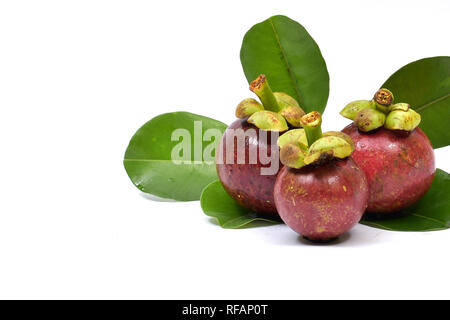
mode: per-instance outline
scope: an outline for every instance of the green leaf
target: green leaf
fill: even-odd
[[[204,187],[212,181],[217,180],[217,175],[213,156],[221,137],[227,126],[217,120],[186,112],[176,112],[159,115],[145,124],[134,134],[125,153],[124,166],[133,184],[140,190],[160,197],[184,201],[198,200]],[[174,163],[171,155],[175,146],[177,146],[178,154],[185,157],[183,163]],[[203,152],[212,155],[212,160],[203,156]],[[180,151],[181,143],[186,143],[184,150]],[[172,139],[174,132],[180,133]]]
[[[249,83],[257,78],[258,74],[265,74],[273,91],[287,93],[297,100],[304,112],[318,111],[322,113],[327,103],[329,92],[329,77],[326,65],[319,48],[316,43],[303,26],[288,17],[277,15],[253,26],[244,37],[241,49],[240,56],[245,75]]]
[[[205,214],[211,217],[217,218],[220,225],[224,228],[240,228],[252,222],[261,221],[275,223],[279,223],[279,220],[265,218],[241,206],[233,199],[232,199],[224,189],[220,181],[218,180],[209,184],[202,192],[200,202],[203,210]]]
[[[438,148],[446,146],[450,144],[450,130],[448,130],[448,121],[450,118],[450,56],[442,56],[422,59],[406,65],[394,73],[382,86],[393,92],[395,102],[402,102],[409,103],[411,107],[421,114],[422,119],[420,125],[430,139],[434,148]]]
[[[415,204],[392,217],[381,218],[380,216],[365,216],[361,223],[369,226],[387,230],[400,231],[430,231],[446,229],[450,228],[450,175],[443,170],[437,169],[432,186],[423,198]]]

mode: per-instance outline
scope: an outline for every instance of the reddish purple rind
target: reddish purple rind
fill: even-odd
[[[224,188],[230,196],[243,206],[255,212],[266,214],[272,216],[277,214],[273,196],[273,191],[277,174],[269,175],[261,175],[261,168],[266,167],[270,167],[270,164],[262,165],[259,158],[260,151],[270,157],[271,153],[271,132],[267,132],[267,142],[258,143],[257,148],[257,164],[248,164],[249,154],[249,143],[256,143],[259,139],[259,135],[260,129],[251,124],[247,123],[246,119],[239,119],[234,122],[228,127],[223,136],[221,143],[222,153],[217,154],[218,158],[222,154],[222,164],[217,160],[216,166],[219,178]],[[237,145],[236,142],[233,151],[234,157],[234,164],[226,164],[226,144],[227,138],[230,139],[231,131],[237,129],[243,129],[245,133],[248,129],[252,129],[256,130],[257,141],[247,138],[245,140],[245,154],[246,164],[237,164]],[[278,168],[282,167],[280,162]]]
[[[413,204],[421,198],[431,186],[435,172],[434,152],[431,144],[425,133],[419,127],[409,133],[394,131],[382,128],[368,133],[361,132],[352,124],[341,130],[355,141],[355,150],[352,155],[353,159],[365,173],[369,184],[369,194],[368,211],[378,213],[387,213],[402,210]]]
[[[295,169],[284,167],[280,172],[276,181],[274,192],[275,201],[278,212],[283,221],[291,228],[298,233],[309,239],[317,241],[326,241],[337,237],[346,232],[360,220],[366,208],[368,197],[368,185],[364,173],[350,157],[342,160],[334,159],[320,166],[307,166],[300,169]]]

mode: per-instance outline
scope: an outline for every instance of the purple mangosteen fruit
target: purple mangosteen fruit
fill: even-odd
[[[260,129],[249,123],[244,119],[238,119],[228,127],[223,136],[220,147],[222,151],[221,155],[222,159],[221,163],[217,162],[217,169],[218,175],[222,184],[229,195],[243,206],[256,212],[268,214],[276,214],[276,210],[273,198],[273,190],[278,170],[271,174],[261,175],[261,169],[265,167],[270,167],[270,164],[263,164],[258,154],[264,153],[270,158],[274,149],[271,142],[272,141],[271,132],[269,132],[266,139],[262,140],[260,137]],[[235,131],[241,129],[245,138],[242,149],[238,152],[239,144],[235,142],[234,146],[226,145],[229,141],[235,139]],[[253,163],[247,162],[238,163],[239,154],[245,157],[244,159],[249,159],[251,147],[256,147],[257,160]],[[226,162],[226,154],[231,154],[233,158],[233,162]],[[276,151],[279,150],[275,143]],[[274,158],[278,158],[278,152]],[[281,164],[275,164],[280,168]],[[252,132],[252,135],[247,133]]]
[[[243,206],[253,211],[271,216],[277,216],[273,195],[273,191],[277,175],[281,167],[277,142],[280,132],[286,131],[291,127],[300,127],[300,118],[305,114],[295,99],[282,92],[272,92],[265,75],[261,75],[250,84],[250,88],[259,98],[261,103],[254,99],[245,99],[237,106],[236,115],[239,119],[233,122],[226,130],[220,143],[216,157],[216,166],[219,178],[224,188],[230,196]]]
[[[393,95],[388,89],[380,89],[375,95],[373,100],[363,100],[355,101],[347,105],[340,113],[345,117],[355,121],[341,131],[353,138],[355,145],[355,149],[352,156],[354,160],[365,173],[369,186],[369,198],[367,211],[375,213],[382,214],[398,211],[406,208],[418,201],[427,191],[431,186],[435,172],[434,153],[433,148],[427,136],[418,126],[421,119],[420,115],[416,112],[406,103],[392,104],[394,99]]]
[[[350,157],[355,147],[350,137],[340,132],[327,132],[322,134],[320,126],[322,118],[318,112],[311,112],[301,118],[303,129],[291,130],[280,137],[278,143],[280,147],[280,159],[285,166],[280,172],[276,180],[274,191],[275,204],[281,218],[289,227],[309,240],[317,242],[328,242],[340,236],[359,222],[367,206],[368,194],[368,187],[365,174]]]

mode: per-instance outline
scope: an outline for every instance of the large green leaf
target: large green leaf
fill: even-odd
[[[365,216],[361,223],[370,226],[387,230],[404,231],[430,231],[446,229],[450,228],[450,175],[443,170],[437,169],[433,183],[431,187],[424,197],[412,206],[398,213],[393,217],[388,216],[384,219],[379,216]]]
[[[274,222],[281,222],[278,220],[274,220],[262,217],[259,215],[241,206],[227,194],[219,180],[210,183],[203,191],[200,200],[202,209],[206,215],[216,218],[221,226],[224,228],[239,228],[249,224],[249,223],[257,221]]]
[[[390,90],[394,93],[395,102],[407,102],[417,111],[421,114],[422,118],[420,126],[426,133],[430,139],[434,148],[446,146],[450,144],[450,131],[448,128],[448,122],[450,118],[450,56],[442,56],[422,59],[406,65],[394,73],[382,86]]]
[[[315,110],[322,113],[326,105],[329,93],[329,77],[326,65],[318,46],[303,26],[288,17],[277,15],[253,26],[244,37],[241,49],[240,56],[245,75],[249,83],[260,74],[265,74],[273,91],[282,91],[292,96],[299,102],[301,107],[307,112]]]
[[[204,187],[211,182],[217,179],[217,175],[214,161],[206,161],[202,154],[206,150],[215,150],[221,136],[226,128],[225,124],[213,119],[186,112],[174,112],[160,115],[152,119],[141,127],[132,138],[125,153],[124,164],[126,170],[134,185],[142,191],[161,197],[185,201],[198,200]],[[175,163],[171,156],[173,148],[182,142],[186,142],[190,147],[190,158],[186,147],[186,158],[182,163]],[[205,132],[209,129],[218,129],[210,132],[219,134],[208,141],[203,141]],[[177,129],[181,129],[185,136],[172,142],[172,135]],[[194,151],[194,146],[198,147]],[[183,155],[183,152],[177,153]]]

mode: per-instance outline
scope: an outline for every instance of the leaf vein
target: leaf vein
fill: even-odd
[[[285,62],[287,69],[289,75],[293,84],[295,90],[299,101],[298,101],[301,106],[304,107],[301,101],[301,96],[299,91],[297,82],[293,73],[289,62],[287,58],[287,56],[281,44],[278,33],[271,18],[269,18],[269,21],[271,26],[274,33],[275,38],[279,47],[283,57],[283,61]]]
[[[444,221],[443,221],[436,219],[424,216],[419,214],[413,213],[410,214],[413,216],[415,216],[423,219],[432,221],[442,225],[445,227],[448,227],[448,224]]]
[[[371,221],[364,220],[359,223],[369,226],[378,227],[378,228],[390,231],[396,231],[393,229],[388,227]]]
[[[436,99],[419,107],[415,108],[416,111],[420,111],[425,109],[434,104],[446,99],[450,97],[450,93],[447,95]]]

